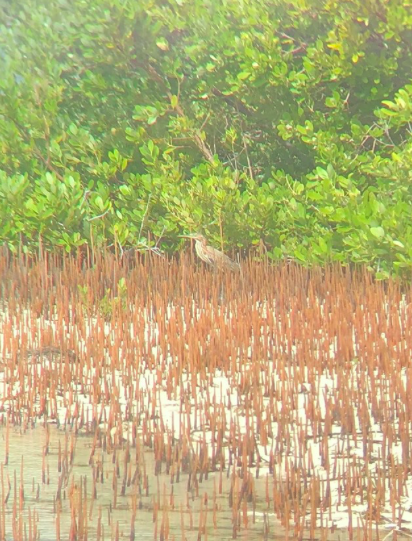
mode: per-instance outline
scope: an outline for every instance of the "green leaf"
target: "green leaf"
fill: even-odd
[[[385,233],[384,229],[380,226],[376,226],[378,227],[370,227],[370,231],[373,236],[379,239],[383,238],[385,234]]]
[[[97,196],[94,201],[97,206],[98,206],[100,210],[104,210],[104,205],[102,197],[98,196]]]
[[[148,125],[152,125],[156,123],[158,116],[150,116],[152,117],[148,117],[147,122]]]
[[[399,248],[403,248],[405,247],[403,243],[401,241],[397,240],[393,240],[392,243],[396,246],[401,247]]]

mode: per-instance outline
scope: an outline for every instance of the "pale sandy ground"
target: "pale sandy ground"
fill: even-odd
[[[316,405],[324,418],[327,399],[334,394],[339,383],[335,373],[321,373],[315,381],[303,381],[291,413],[288,427],[290,446],[282,461],[276,464],[276,477],[280,479],[285,476],[285,471],[308,464],[320,481],[330,479],[330,504],[326,511],[318,513],[317,526],[337,528],[346,533],[348,526],[364,528],[369,503],[361,492],[351,501],[351,510],[342,497],[342,478],[346,478],[354,464],[361,468],[366,454],[361,440],[343,433],[340,421],[333,422],[326,444],[329,451],[329,470],[322,462],[322,457],[325,453],[325,438],[317,438],[310,432],[305,446],[299,445],[300,431],[308,425],[307,413],[312,406],[307,402],[315,397]],[[197,412],[202,411],[204,404],[225,404],[229,420],[238,425],[240,435],[256,425],[256,420],[245,414],[245,405],[237,390],[237,374],[224,375],[218,370],[210,376],[208,386],[199,380],[197,397],[190,398],[193,406],[188,414],[184,409],[183,394],[190,375],[183,374],[179,385],[172,391],[165,389],[157,369],[149,370],[143,365],[134,384],[143,396],[152,397],[149,404],[156,409],[152,427],[161,419],[164,424],[166,438],[180,438],[182,431],[189,431],[194,448],[211,438],[207,425],[202,425],[202,416]],[[81,409],[85,418],[93,419],[100,415],[102,406],[106,411],[102,418],[110,418],[112,408],[119,408],[124,418],[122,425],[122,439],[130,439],[128,419],[139,417],[141,405],[137,400],[131,402],[128,396],[129,389],[124,383],[124,372],[116,369],[111,385],[116,388],[119,403],[102,405],[93,403],[91,396],[92,388],[72,386],[71,396],[65,395],[36,397],[36,405],[40,406],[41,399],[50,400],[49,411],[56,411],[55,419],[48,419],[62,428],[67,428],[67,423]],[[412,474],[408,474],[401,491],[388,481],[384,489],[386,497],[385,510],[381,515],[381,526],[389,535],[401,529],[412,529]],[[396,438],[389,444],[370,407],[369,412],[370,421],[367,475],[373,480],[377,468],[381,467],[381,457],[391,455],[394,464],[401,464],[403,459],[402,445]],[[0,367],[0,413],[5,420],[9,411],[13,410],[18,397],[29,391],[5,380],[5,373]],[[269,360],[261,378],[271,378],[275,381],[280,397],[288,393],[289,383],[294,376],[293,363],[287,376],[276,373],[274,366]],[[14,328],[17,337],[26,333],[36,342],[36,328],[54,328],[54,321],[34,320],[28,310],[22,319],[26,328]],[[27,357],[28,369],[32,376],[45,370],[53,371],[60,360],[36,355]],[[265,446],[257,444],[262,459],[259,472],[260,479],[269,474],[267,465],[278,436],[278,426],[275,421],[272,425],[273,439]],[[146,329],[152,354],[156,355],[156,337],[159,331],[148,316]],[[410,390],[409,374],[406,369],[398,376],[402,380],[406,395]],[[359,370],[355,358],[353,364],[352,384],[354,389],[359,382]],[[351,403],[353,419],[358,423],[360,404]],[[109,342],[116,331],[107,324],[104,331]],[[85,369],[90,382],[97,377],[92,366]],[[3,340],[0,326],[0,350],[6,358],[8,353]],[[114,442],[119,435],[119,425],[110,428]],[[400,421],[395,411],[392,423],[395,434]],[[383,381],[382,374],[379,389],[389,389],[389,381]],[[91,336],[98,331],[90,320],[88,332]],[[169,318],[179,308],[170,306]],[[6,308],[2,320],[3,325],[8,317]],[[103,420],[100,427],[104,430],[108,427]],[[356,426],[356,432],[361,435],[361,426]],[[98,382],[103,385],[106,374]],[[368,383],[369,376],[362,375]],[[21,435],[22,443],[27,436]],[[251,338],[250,349],[254,346]],[[67,333],[75,331],[68,328]],[[13,437],[13,446],[17,440]]]

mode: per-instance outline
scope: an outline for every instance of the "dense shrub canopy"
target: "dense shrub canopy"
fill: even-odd
[[[383,277],[391,272],[408,273],[412,265],[411,187],[412,137],[412,6],[400,0],[379,1],[251,0],[18,0],[0,3],[0,240],[12,248],[61,247],[69,251],[86,244],[148,249],[155,246],[172,251],[180,245],[179,232],[201,230],[216,243],[248,249],[263,245],[274,260],[290,257],[309,264],[334,261],[367,263]]]

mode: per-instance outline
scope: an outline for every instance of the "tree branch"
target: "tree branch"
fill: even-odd
[[[191,136],[193,141],[199,150],[203,155],[210,163],[214,163],[214,156],[209,148],[197,132],[197,130],[193,130]],[[152,65],[148,63],[148,71],[153,80],[159,83],[166,91],[166,93],[170,101],[172,101],[172,95],[163,79]],[[186,116],[183,109],[178,103],[175,108],[176,112],[181,118],[185,118]]]

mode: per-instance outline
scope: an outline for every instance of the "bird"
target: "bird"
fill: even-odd
[[[195,248],[198,257],[207,264],[217,270],[228,270],[238,272],[240,271],[240,265],[222,252],[208,245],[205,237],[199,233],[188,235],[181,235],[182,238],[189,238],[196,241]]]

